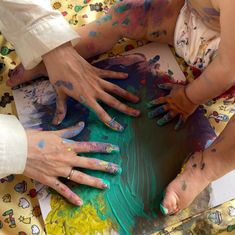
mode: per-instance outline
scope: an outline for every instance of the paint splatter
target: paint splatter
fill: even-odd
[[[40,140],[38,143],[38,147],[41,149],[44,149],[45,145],[45,141],[44,140]]]

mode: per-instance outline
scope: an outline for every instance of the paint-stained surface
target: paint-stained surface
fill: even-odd
[[[0,184],[1,211],[0,214],[0,234],[6,235],[11,234],[44,234],[44,226],[38,204],[37,193],[31,180],[23,176],[11,176],[1,179]],[[176,224],[173,217],[170,217],[171,223],[175,225],[166,228],[156,235],[191,235],[206,234],[231,235],[235,233],[235,201],[233,200],[218,207],[204,212],[194,218],[190,218],[181,222]],[[71,25],[75,27],[84,25],[98,18],[106,13],[115,0],[51,0],[51,4],[55,10],[59,10]],[[5,40],[0,34],[0,46],[1,50],[0,67],[0,112],[6,114],[16,114],[12,93],[11,89],[5,85],[10,70],[12,70],[19,61],[11,44]],[[230,89],[222,98],[208,102],[205,106],[205,113],[218,135],[235,112],[233,99],[227,99],[234,97],[234,89]],[[138,46],[142,46],[145,42],[123,39],[110,51],[101,57],[116,55]],[[186,66],[182,59],[177,58],[189,81],[198,76],[199,71],[193,68]],[[53,206],[55,212],[65,208],[72,208],[66,202],[59,197],[54,197]],[[78,214],[74,214],[78,221],[82,220],[93,215],[94,210],[84,207],[83,212],[81,217],[76,217]],[[64,220],[57,220],[57,228],[62,228],[57,232],[53,231],[52,234],[69,234],[68,231],[64,231],[63,224]],[[109,222],[105,222],[97,224],[98,229],[109,226]],[[163,32],[154,32],[155,36],[165,34],[164,30]],[[94,216],[94,221],[101,221],[99,218]],[[146,0],[145,6],[148,10],[148,0]],[[204,0],[199,2],[205,4],[208,0]],[[48,112],[52,115],[53,110],[49,109]],[[114,26],[118,24],[118,22],[114,22]],[[75,231],[71,229],[71,234]],[[43,101],[44,97],[39,98]],[[36,103],[41,101],[34,100]],[[201,221],[207,221],[203,224]],[[85,209],[88,213],[84,213]]]
[[[209,140],[213,140],[215,135],[208,121],[205,117],[202,109],[198,110],[189,120],[183,129],[178,132],[174,131],[174,123],[160,128],[155,119],[149,119],[147,105],[148,101],[165,94],[157,85],[166,82],[172,82],[174,77],[181,80],[183,76],[176,64],[169,64],[173,58],[168,47],[151,44],[126,55],[112,58],[96,63],[96,66],[112,70],[126,72],[130,75],[128,79],[120,81],[110,80],[121,86],[141,96],[141,102],[135,106],[142,111],[142,115],[138,118],[129,117],[105,106],[107,112],[125,127],[124,132],[115,132],[98,121],[95,114],[74,101],[69,100],[68,114],[65,120],[60,126],[60,128],[74,124],[79,120],[86,123],[85,128],[76,140],[108,142],[118,145],[121,153],[114,153],[110,155],[100,154],[88,154],[88,155],[102,160],[114,162],[122,167],[122,174],[111,175],[103,172],[85,170],[85,172],[106,180],[110,181],[110,189],[103,191],[85,186],[70,185],[73,189],[84,201],[84,206],[80,208],[72,206],[67,203],[57,195],[51,194],[50,204],[51,208],[49,213],[46,217],[46,227],[49,234],[61,234],[61,230],[73,235],[75,230],[80,234],[101,232],[105,229],[110,232],[112,230],[122,234],[142,234],[155,232],[172,223],[171,219],[164,218],[160,215],[159,207],[166,185],[175,178],[180,169],[185,158],[190,152],[204,148]],[[208,208],[209,193],[205,190],[200,206],[193,205],[189,211],[174,219],[178,222],[182,219]],[[43,124],[39,126],[45,129],[54,129],[47,123],[50,115],[46,112],[40,118]],[[47,104],[54,103],[47,101],[43,109],[43,103],[40,107],[41,113],[50,109]],[[76,217],[83,217],[87,219],[77,221]],[[23,94],[25,89],[30,90],[30,87],[20,89]],[[42,207],[43,214],[47,208]],[[54,105],[49,105],[52,110]],[[38,89],[34,85],[32,89]]]

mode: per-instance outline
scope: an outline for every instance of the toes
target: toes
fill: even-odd
[[[178,198],[174,191],[167,191],[163,201],[161,205],[160,204],[160,209],[163,214],[166,215],[170,215],[175,213],[179,210],[178,205]]]

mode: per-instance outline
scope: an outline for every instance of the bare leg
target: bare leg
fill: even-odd
[[[81,39],[75,48],[84,58],[88,58],[98,54],[103,53],[111,49],[116,44],[119,39],[124,37],[137,40],[141,39],[163,43],[173,44],[175,26],[180,10],[184,4],[184,0],[176,0],[172,1],[164,0],[154,0],[150,1],[142,0],[124,0],[111,8],[108,14],[97,20],[83,27],[78,28],[77,32],[81,35]]]
[[[164,43],[173,44],[174,30],[178,15],[184,3],[184,0],[124,0],[111,8],[108,14],[93,22],[85,26],[77,28],[77,31],[81,37],[78,44],[75,47],[79,54],[86,59],[95,55],[106,52],[112,48],[120,38],[125,37],[133,39],[142,39]],[[42,62],[38,66],[31,70],[25,71],[22,65],[16,68],[16,71],[12,73],[7,83],[11,87],[15,86],[26,81],[32,80],[42,75],[47,75],[47,72]]]
[[[161,207],[162,212],[166,214],[172,214],[176,212],[189,206],[196,197],[208,184],[235,169],[235,141],[234,137],[235,127],[235,114],[229,122],[225,129],[213,144],[209,148],[204,151],[203,156],[201,153],[197,153],[193,154],[186,164],[184,171],[172,181],[169,185],[166,190],[166,194]]]

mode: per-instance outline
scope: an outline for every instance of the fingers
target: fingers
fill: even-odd
[[[64,94],[60,92],[57,93],[56,102],[56,110],[54,118],[52,122],[54,125],[58,125],[62,122],[65,117],[67,110],[67,106],[66,102],[67,96]]]
[[[71,179],[73,181],[79,184],[81,184],[97,188],[102,189],[106,189],[110,188],[110,182],[104,179],[97,178],[92,176],[90,176],[82,172],[75,170]]]
[[[115,122],[115,118],[111,118],[99,104],[95,101],[96,102],[90,103],[90,107],[94,110],[98,117],[105,125],[114,130],[117,131],[121,132],[124,131],[124,127],[116,121]]]
[[[177,84],[167,83],[163,83],[165,84],[160,84],[157,86],[161,89],[169,91]]]
[[[161,106],[156,108],[150,112],[148,113],[148,117],[151,118],[153,118],[166,113],[169,109],[168,105],[163,105]]]
[[[66,139],[71,138],[78,135],[84,128],[85,127],[85,123],[83,122],[79,122],[78,124],[72,127],[57,131],[55,131],[55,135],[56,134],[62,138]]]
[[[54,184],[48,185],[55,190],[64,197],[70,202],[73,204],[80,206],[84,205],[83,204],[83,202],[79,196],[77,195],[70,189],[65,185],[62,183],[57,179],[56,178]]]
[[[157,121],[157,124],[160,126],[162,126],[168,123],[173,120],[176,116],[178,114],[174,113],[176,112],[170,111],[160,119]]]
[[[103,82],[103,86],[105,90],[117,95],[131,102],[135,103],[139,102],[140,98],[135,95],[134,95],[131,93],[114,84],[104,81]]]
[[[92,142],[78,142],[65,139],[64,138],[64,143],[67,144],[68,148],[71,148],[74,152],[79,153],[116,153],[120,152],[119,146],[108,143]]]
[[[81,168],[94,170],[106,172],[112,174],[121,174],[122,170],[120,166],[116,164],[97,159],[85,157],[79,156],[75,156],[73,160],[74,167],[75,166]]]
[[[147,105],[148,108],[152,108],[158,105],[163,104],[167,102],[167,96],[163,97],[161,97],[157,99],[155,99],[151,101],[148,103],[147,104]]]
[[[122,103],[118,100],[110,95],[104,92],[102,92],[101,97],[102,97],[101,100],[108,105],[113,108],[128,115],[136,117],[140,115],[140,111],[130,107]]]
[[[174,129],[177,131],[178,130],[182,127],[185,122],[185,119],[182,114],[181,114],[176,124]]]
[[[97,68],[94,67],[95,70],[98,76],[102,78],[120,79],[125,79],[129,76],[128,75],[127,73],[119,72],[112,71],[108,70],[105,70]]]

